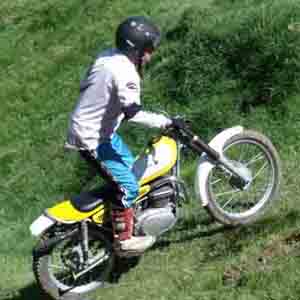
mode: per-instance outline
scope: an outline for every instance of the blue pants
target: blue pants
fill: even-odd
[[[134,161],[134,159],[130,151],[119,135],[114,134],[111,140],[100,144],[96,150],[97,152],[97,158],[112,176],[114,181],[118,183],[123,193],[123,196],[120,204],[127,208],[131,206],[134,199],[138,196],[139,192],[139,185],[135,176],[132,172],[132,168]]]

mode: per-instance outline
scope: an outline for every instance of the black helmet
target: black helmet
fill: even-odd
[[[135,16],[128,18],[119,25],[116,32],[116,45],[118,49],[125,53],[134,55],[140,58],[144,53],[146,49],[153,51],[157,48],[160,42],[161,37],[159,28],[146,18],[142,16]]]

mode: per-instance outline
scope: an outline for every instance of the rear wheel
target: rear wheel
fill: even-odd
[[[219,167],[212,168],[207,178],[206,185],[206,190],[208,201],[207,209],[212,215],[215,218],[220,222],[227,225],[234,225],[247,224],[253,222],[260,216],[276,197],[279,189],[280,179],[281,174],[280,169],[280,161],[277,151],[268,138],[257,132],[248,130],[229,139],[225,144],[223,151],[225,157],[238,167],[246,167],[252,178],[251,184],[244,189],[238,187],[233,176]]]
[[[75,230],[74,234],[69,235],[65,238],[58,242],[54,242],[58,237],[57,231],[54,235],[47,233],[43,236],[36,248],[39,251],[34,251],[33,262],[33,268],[36,279],[42,290],[55,299],[60,299],[61,295],[68,296],[82,295],[95,289],[102,286],[108,278],[112,269],[114,258],[110,241],[100,231],[94,230],[89,230],[89,252],[88,265],[84,264],[84,258],[83,247],[79,230]],[[90,266],[91,268],[88,272],[84,273]],[[61,235],[67,232],[60,232]],[[47,246],[52,244],[52,247]]]

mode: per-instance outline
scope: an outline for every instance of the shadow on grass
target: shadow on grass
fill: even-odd
[[[109,281],[109,283],[114,284],[119,282],[122,276],[123,276],[127,273],[131,271],[130,270],[134,268],[139,264],[141,257],[142,256],[135,256],[137,257],[126,258],[116,257],[115,266],[112,272],[111,277]]]
[[[211,237],[220,233],[224,233],[219,238],[219,242],[226,243],[231,251],[238,251],[241,247],[239,246],[242,241],[244,247],[249,244],[255,239],[282,230],[284,226],[286,228],[296,226],[300,217],[300,211],[289,211],[286,215],[281,214],[277,215],[274,214],[266,216],[260,220],[252,224],[242,226],[234,227],[225,226],[216,222],[209,216],[202,219],[201,220],[194,216],[192,218],[184,220],[173,230],[178,233],[178,237],[170,235],[170,237],[167,236],[163,239],[157,242],[151,249],[152,250],[167,248],[173,244],[185,243],[200,238]]]
[[[39,287],[34,283],[31,284],[19,290],[13,291],[0,291],[0,299],[3,300],[53,300],[53,298],[52,298],[41,291]],[[76,295],[73,294],[69,296],[63,296],[59,299],[64,300],[88,300],[90,299],[84,296]]]
[[[6,291],[1,291],[0,294],[0,299],[3,300],[52,300],[51,298],[46,296],[47,295],[43,295],[38,287],[35,283],[33,283],[19,290],[13,291],[10,290]]]
[[[171,245],[185,243],[196,239],[213,236],[219,233],[224,232],[228,230],[232,230],[232,228],[217,223],[209,216],[205,216],[207,217],[201,219],[194,215],[190,218],[180,220],[174,229],[170,231],[170,235],[165,235],[162,240],[158,240],[155,245],[150,249],[152,250],[168,248]],[[201,227],[201,229],[198,228]]]
[[[232,228],[223,226],[218,226],[220,227],[216,228],[206,231],[199,231],[195,233],[191,233],[185,234],[182,237],[178,238],[171,238],[168,240],[160,240],[150,249],[152,250],[161,249],[169,247],[171,245],[185,243],[192,240],[201,238],[205,237],[209,237],[214,235],[220,233],[224,232],[228,230],[232,230]]]

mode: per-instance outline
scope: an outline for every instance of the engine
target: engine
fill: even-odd
[[[174,199],[175,197],[175,191],[173,185],[168,181],[164,183],[156,183],[156,186],[153,187],[147,197],[146,204],[141,210],[136,213],[137,222],[135,228],[136,234],[141,235],[149,235],[158,236],[162,234],[172,228],[175,224],[177,220],[176,213],[176,207]]]

